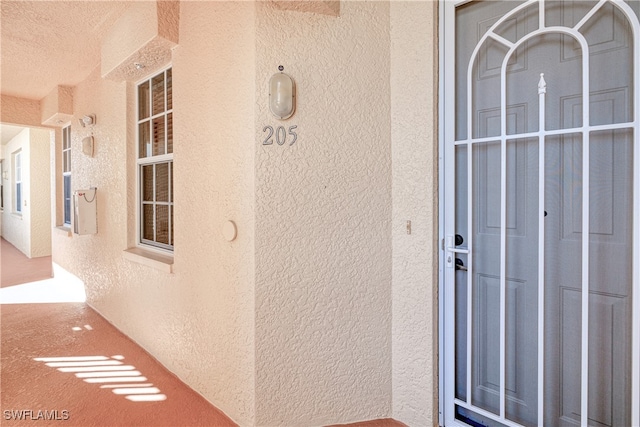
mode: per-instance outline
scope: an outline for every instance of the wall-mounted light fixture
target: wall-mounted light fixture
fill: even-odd
[[[288,75],[282,72],[284,68],[283,66],[279,66],[279,73],[274,74],[271,78],[269,84],[269,106],[273,115],[282,120],[290,118],[293,114],[295,110],[295,84],[292,78]]]
[[[79,119],[79,122],[82,127],[90,126],[95,124],[96,120],[96,116],[94,115],[85,115]]]
[[[94,150],[94,146],[93,127],[96,122],[96,115],[85,115],[78,119],[80,124],[83,128],[89,126],[91,127],[91,135],[83,138],[82,141],[82,152],[89,157],[93,157]]]

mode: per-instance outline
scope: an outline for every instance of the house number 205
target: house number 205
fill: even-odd
[[[275,138],[276,143],[281,146],[285,144],[287,140],[287,135],[291,136],[292,140],[290,141],[289,146],[292,146],[297,140],[298,136],[294,129],[297,129],[297,125],[291,126],[288,128],[288,132],[283,126],[278,126],[275,130],[272,126],[268,125],[263,128],[263,133],[267,133],[267,134],[262,143],[262,145],[272,145]]]

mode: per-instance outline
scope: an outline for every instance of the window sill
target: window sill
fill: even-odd
[[[130,261],[150,267],[169,274],[173,273],[173,256],[158,254],[139,248],[130,248],[123,251],[123,258]]]
[[[72,236],[72,234],[70,226],[58,226],[54,228],[54,229],[56,233],[63,236],[70,237]]]

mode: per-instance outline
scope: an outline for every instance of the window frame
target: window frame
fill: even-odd
[[[18,215],[22,215],[22,207],[24,198],[23,189],[23,180],[22,173],[23,175],[22,153],[22,149],[19,149],[12,154],[13,159],[13,198],[12,209],[14,214]]]
[[[71,158],[71,126],[70,124],[62,128],[62,192],[63,214],[63,226],[70,227],[71,223],[72,209],[71,202],[72,197],[71,182],[72,177]],[[69,180],[68,191],[67,195],[67,188],[66,181]]]
[[[136,212],[135,216],[136,242],[137,247],[159,253],[173,255],[175,244],[173,229],[174,221],[173,180],[173,168],[174,164],[173,151],[173,133],[171,133],[171,153],[167,152],[169,148],[169,130],[168,115],[173,119],[173,99],[171,103],[171,108],[168,108],[167,72],[171,72],[171,95],[173,91],[173,76],[172,63],[136,82],[134,87],[135,95],[135,146],[134,150],[135,162],[136,191],[135,198]],[[154,205],[154,233],[156,229],[155,207],[161,205],[168,205],[168,238],[169,244],[162,243],[155,240],[144,239],[143,205]],[[164,154],[141,157],[140,125],[149,122],[149,133],[150,141],[153,137],[153,121],[164,116]],[[155,169],[157,164],[168,164],[167,178],[169,179],[167,202],[156,201],[155,197],[157,188],[155,182]],[[164,110],[153,115],[153,79],[161,75],[164,74]],[[143,201],[144,193],[143,166],[153,166],[153,182],[154,201]],[[140,119],[140,86],[146,83],[149,85],[148,96],[149,113],[147,117]]]
[[[0,159],[0,212],[4,212],[4,186],[5,174],[4,159]]]

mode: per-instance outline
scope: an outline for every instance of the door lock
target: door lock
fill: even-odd
[[[464,262],[459,258],[455,258],[455,269],[461,271],[467,271],[467,267],[465,265],[464,267]]]

